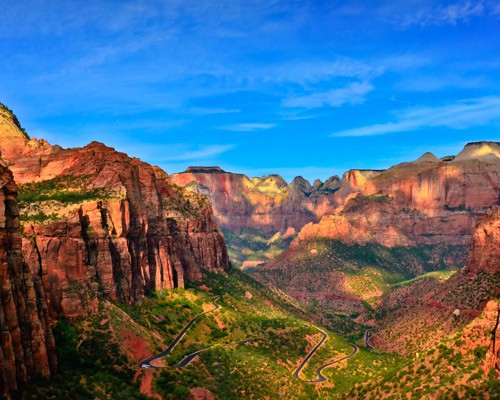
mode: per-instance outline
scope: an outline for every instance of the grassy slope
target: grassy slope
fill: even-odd
[[[452,335],[444,336],[433,346],[427,350],[418,352],[412,357],[407,357],[400,365],[400,369],[394,369],[382,378],[374,379],[352,388],[348,397],[354,399],[360,398],[371,399],[389,399],[394,398],[396,393],[403,398],[436,399],[500,399],[500,382],[494,369],[490,369],[487,354],[491,338],[491,333],[495,320],[495,312],[483,312],[480,316]]]
[[[444,251],[460,251],[460,249],[444,249],[428,246],[423,246],[418,248],[404,247],[388,248],[373,244],[348,246],[338,241],[327,239],[317,239],[304,242],[284,253],[268,265],[250,270],[250,274],[262,282],[268,282],[290,293],[300,292],[304,302],[317,308],[327,314],[338,314],[339,310],[342,314],[354,316],[376,306],[377,302],[392,286],[433,270],[444,270],[446,266],[436,261]],[[328,296],[329,293],[334,293],[342,298]]]
[[[211,308],[211,298],[217,294],[228,293],[219,302],[221,309],[198,320],[168,358],[164,359],[165,369],[153,372],[155,379],[153,386],[165,399],[184,398],[189,388],[204,387],[221,399],[261,399],[265,397],[295,399],[341,398],[348,388],[345,382],[361,382],[387,372],[373,367],[361,369],[358,364],[365,358],[354,358],[328,370],[330,374],[338,368],[339,383],[329,382],[317,385],[306,383],[293,377],[292,373],[305,355],[319,339],[318,330],[304,319],[304,310],[299,309],[283,295],[270,291],[240,272],[236,270],[228,274],[208,274],[204,283],[188,289],[160,292],[149,298],[139,305],[117,305],[103,300],[97,315],[71,325],[63,321],[56,328],[60,365],[58,374],[49,381],[39,379],[29,384],[17,397],[28,399],[69,398],[78,399],[98,398],[103,399],[145,399],[139,392],[140,379],[152,371],[138,369],[137,365],[143,359],[164,349],[187,321],[202,310]],[[305,377],[314,378],[314,369],[322,363],[350,353],[352,348],[346,339],[332,334],[304,372]],[[198,359],[181,369],[171,367],[189,353],[209,346],[217,346],[201,354]],[[236,343],[252,338],[252,343],[223,347],[224,344]],[[373,357],[370,352],[365,357]]]
[[[228,274],[208,274],[204,282],[187,289],[159,292],[138,305],[117,305],[103,300],[97,315],[71,325],[61,320],[56,329],[60,366],[58,374],[48,382],[40,378],[30,383],[16,398],[31,399],[71,398],[76,399],[147,399],[139,391],[140,380],[148,374],[153,374],[153,388],[166,399],[184,399],[191,388],[200,387],[208,389],[219,399],[261,399],[268,395],[270,399],[297,399],[352,398],[394,398],[397,394],[410,392],[424,395],[439,387],[435,378],[439,376],[443,394],[453,395],[452,382],[456,378],[464,382],[457,393],[496,389],[497,382],[480,371],[485,352],[484,346],[459,356],[455,350],[460,336],[453,337],[424,354],[425,366],[416,358],[367,351],[361,347],[356,356],[324,371],[330,382],[319,384],[309,384],[293,377],[292,373],[305,355],[319,339],[318,330],[304,319],[307,313],[279,292],[270,291],[237,270]],[[155,371],[138,369],[137,365],[141,360],[166,348],[176,334],[191,317],[212,307],[210,298],[221,293],[228,293],[219,302],[223,308],[198,320],[168,358],[164,359],[165,369]],[[322,364],[350,353],[352,349],[348,341],[330,332],[330,338],[313,358],[303,374],[304,378],[313,378],[315,369]],[[211,346],[215,348],[201,354],[194,362],[182,369],[172,367],[190,352]],[[468,341],[477,332],[473,330],[467,335]],[[253,339],[250,344],[238,343],[246,339]],[[237,343],[226,348],[223,344]]]

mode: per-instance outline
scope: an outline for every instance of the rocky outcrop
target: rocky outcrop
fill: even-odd
[[[315,303],[330,309],[362,312],[365,293],[372,293],[373,300],[389,288],[386,282],[377,278],[366,284],[360,281],[367,276],[384,277],[387,272],[410,278],[430,271],[465,265],[470,242],[478,219],[491,207],[498,204],[500,193],[500,171],[499,144],[490,142],[468,144],[457,157],[448,157],[446,162],[428,153],[413,162],[400,164],[385,171],[349,171],[344,175],[341,187],[333,194],[338,206],[332,214],[323,216],[319,223],[309,223],[304,226],[288,250],[264,266],[251,271],[253,276],[263,282],[269,282],[306,303]],[[498,270],[497,224],[489,219],[474,234],[475,240],[470,253],[474,262],[469,261],[467,269],[472,273]]]
[[[214,271],[227,269],[229,265],[225,243],[214,221],[210,205],[204,197],[179,189],[172,184],[165,172],[95,141],[83,148],[63,149],[41,140],[29,139],[24,136],[2,136],[0,131],[0,152],[3,159],[8,161],[15,178],[20,185],[20,199],[24,230],[23,250],[25,258],[32,271],[39,271],[49,300],[49,310],[54,315],[62,315],[71,318],[91,313],[97,308],[99,294],[125,302],[139,302],[148,291],[166,288],[184,287],[186,280],[200,280],[202,268]]]
[[[8,169],[2,165],[0,169],[0,325],[1,332],[0,349],[0,396],[5,394],[10,390],[15,390],[31,376],[37,374],[47,378],[56,367],[55,343],[52,334],[43,288],[38,270],[31,271],[22,259],[21,234],[17,204],[17,188]]]
[[[337,205],[334,199],[334,193],[341,187],[341,180],[336,176],[329,179],[324,183],[318,180],[312,185],[302,177],[297,177],[289,184],[278,175],[271,175],[260,178],[250,178],[244,175],[225,172],[217,167],[191,167],[182,173],[174,174],[170,177],[174,183],[181,186],[187,186],[190,190],[206,195],[211,201],[217,223],[221,226],[234,232],[242,228],[260,229],[266,232],[274,232],[285,231],[289,228],[299,229],[308,222],[316,222],[320,220],[321,216],[333,212]]]
[[[438,159],[428,152],[414,162],[403,163],[364,179],[351,170],[348,174],[348,185],[344,185],[336,195],[343,193],[343,204],[337,208],[334,214],[323,218],[319,224],[307,224],[298,236],[298,240],[306,240],[316,237],[325,237],[337,239],[350,243],[377,243],[391,247],[399,245],[407,246],[430,245],[438,243],[446,243],[450,245],[468,245],[478,216],[500,201],[500,145],[494,141],[468,144],[459,155],[447,162]]]
[[[492,274],[500,271],[500,207],[494,207],[485,215],[480,218],[477,226],[473,234],[472,240],[469,252],[467,263],[464,269],[464,273],[469,273],[476,274],[482,271]]]

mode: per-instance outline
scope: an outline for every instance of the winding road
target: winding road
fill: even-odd
[[[316,327],[322,336],[321,340],[317,343],[315,347],[310,351],[296,370],[294,371],[293,376],[306,382],[315,383],[325,382],[329,380],[322,373],[323,370],[333,365],[342,361],[350,358],[358,352],[358,348],[355,344],[351,344],[353,351],[348,355],[320,366],[315,370],[316,378],[311,380],[304,379],[300,377],[300,374],[306,365],[313,356],[326,341],[329,338],[326,332],[317,327]]]
[[[322,329],[315,327],[323,337],[306,356],[293,373],[293,376],[306,382],[315,383],[325,382],[329,380],[323,375],[322,371],[327,368],[342,361],[353,357],[359,350],[355,344],[351,344],[353,351],[349,354],[333,361],[323,364],[316,369],[316,378],[311,380],[303,379],[300,374],[310,360],[328,338],[328,334]],[[162,352],[144,360],[138,366],[146,369],[156,369],[163,368],[151,364],[152,361],[168,356],[193,324],[201,317],[217,310],[221,307],[217,302],[224,294],[212,297],[212,303],[214,304],[214,308],[210,310],[202,312],[191,319],[178,334],[167,348]],[[184,357],[175,367],[182,368],[186,366],[190,363],[201,353],[216,347],[227,347],[235,345],[251,343],[253,340],[248,339],[243,341],[235,343],[231,343],[224,345],[216,345],[196,351]],[[368,349],[374,348],[369,344],[370,330],[365,331],[365,344]],[[309,326],[306,323],[305,327]]]
[[[213,312],[219,309],[220,305],[216,303],[219,299],[226,294],[215,296],[211,299],[215,307],[211,310],[205,311],[197,315],[189,321],[174,339],[170,345],[162,352],[156,355],[142,361],[139,365],[142,368],[150,369],[157,368],[163,368],[152,365],[151,362],[169,355],[178,343],[184,336],[189,329],[196,321],[198,319],[206,314]],[[184,365],[187,365],[197,354],[193,353],[195,355]],[[201,352],[208,349],[197,351],[198,355]],[[179,363],[180,364],[188,357],[192,355],[191,354]]]

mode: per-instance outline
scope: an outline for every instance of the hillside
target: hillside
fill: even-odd
[[[369,178],[345,197],[345,203],[332,214],[324,216],[319,223],[306,224],[287,250],[266,265],[249,271],[257,280],[269,282],[308,304],[316,302],[332,311],[337,310],[347,313],[369,310],[364,302],[374,303],[392,284],[432,271],[460,268],[465,264],[474,227],[479,217],[497,204],[500,193],[500,160],[496,155],[500,144],[491,142],[468,144],[457,157],[445,162],[427,154],[414,162],[400,164]]]
[[[159,291],[140,305],[125,305],[107,301],[100,303],[99,312],[70,326],[62,320],[55,329],[60,361],[59,374],[50,381],[37,380],[18,393],[20,398],[48,398],[49,394],[61,398],[144,398],[140,393],[170,399],[186,398],[189,394],[221,399],[276,399],[280,398],[301,399],[342,398],[347,387],[330,381],[318,385],[302,381],[314,377],[314,370],[323,363],[340,358],[352,352],[352,346],[344,339],[329,332],[327,341],[304,369],[301,379],[294,377],[292,373],[320,338],[318,329],[302,318],[304,311],[296,307],[287,297],[268,290],[236,270],[228,273],[207,273],[203,283],[189,288]],[[394,356],[375,356],[361,348],[358,355],[333,367],[342,376],[350,376],[350,382],[363,382],[372,377],[382,376],[397,366],[398,358]],[[221,308],[198,319],[168,357],[154,362],[161,369],[141,369],[137,367],[141,361],[163,350],[191,318],[204,310],[212,310],[212,296],[225,294],[217,303]],[[185,367],[174,367],[189,353],[208,348]],[[392,365],[383,371],[371,364],[376,358]]]

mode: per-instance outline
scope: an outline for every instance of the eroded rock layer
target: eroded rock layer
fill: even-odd
[[[243,228],[260,229],[267,232],[285,231],[289,228],[299,229],[308,222],[316,222],[320,220],[321,216],[332,212],[337,205],[334,194],[341,187],[341,181],[336,175],[325,182],[317,181],[312,185],[306,180],[301,177],[297,177],[289,184],[278,175],[271,175],[260,178],[250,178],[242,174],[237,174],[226,172],[217,167],[191,167],[185,172],[171,175],[174,184],[185,186],[191,190],[206,195],[211,201],[217,222],[223,227],[233,232]]]
[[[376,243],[386,246],[407,246],[443,244],[467,246],[478,217],[500,201],[500,149],[500,145],[494,141],[468,144],[461,153],[450,161],[442,161],[428,153],[414,162],[399,164],[359,184],[351,186],[349,192],[344,198],[344,204],[338,208],[334,214],[323,217],[319,224],[307,224],[298,236],[298,240],[306,240],[317,237],[325,237],[342,240],[347,243]]]
[[[47,306],[38,269],[31,271],[28,265],[23,262],[21,242],[22,240],[16,199],[17,195],[17,188],[8,169],[0,164],[0,327],[1,331],[0,350],[0,396],[11,390],[15,390],[31,376],[37,374],[47,378],[56,367],[55,345],[51,330]]]

